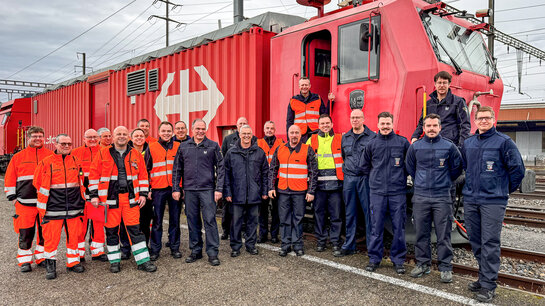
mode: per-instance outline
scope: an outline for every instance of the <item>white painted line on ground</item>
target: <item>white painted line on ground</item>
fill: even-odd
[[[369,272],[362,269],[339,263],[310,255],[304,255],[299,258],[327,266],[343,271],[348,272],[376,280],[393,285],[413,290],[422,293],[435,296],[466,305],[495,305],[491,304],[482,303],[470,298],[459,295],[446,292],[430,287],[425,286],[399,279],[381,274],[372,272]],[[267,244],[256,244],[256,246],[275,252],[279,252],[281,248]],[[182,223],[181,227],[187,230],[188,226]],[[296,256],[292,251],[289,255]],[[163,222],[168,224],[168,220]]]

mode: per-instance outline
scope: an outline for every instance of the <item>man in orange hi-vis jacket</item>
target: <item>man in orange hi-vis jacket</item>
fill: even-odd
[[[84,197],[83,174],[78,160],[70,154],[72,147],[71,138],[65,134],[60,134],[56,137],[55,154],[47,157],[39,164],[35,172],[33,184],[37,190],[37,208],[42,220],[44,239],[44,252],[46,268],[46,279],[53,279],[57,278],[56,267],[57,248],[61,237],[63,226],[66,232],[66,244],[67,270],[82,274],[85,269],[81,264],[78,249],[78,239],[82,226],[82,218],[85,202]]]
[[[33,254],[37,265],[43,266],[44,262],[43,254],[44,244],[41,227],[36,204],[36,190],[32,184],[35,170],[39,162],[54,152],[43,147],[45,134],[43,128],[34,126],[27,129],[27,147],[23,150],[14,155],[9,164],[5,174],[5,186],[4,190],[8,199],[13,202],[15,209],[15,213],[13,217],[15,233],[19,234],[17,258],[21,272],[30,272]],[[36,244],[35,253],[31,250],[36,230],[38,230],[38,238]]]

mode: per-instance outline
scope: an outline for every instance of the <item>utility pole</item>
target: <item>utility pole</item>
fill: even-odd
[[[234,0],[233,7],[234,19],[234,23],[240,22],[244,20],[243,11],[243,0]]]
[[[494,50],[495,30],[494,26],[495,10],[495,0],[489,0],[489,5],[490,15],[488,18],[489,23],[490,27],[490,33],[488,36],[488,47],[491,54],[492,58],[494,58]]]
[[[153,4],[157,3],[159,1],[165,3],[166,7],[166,13],[165,17],[160,16],[156,15],[152,15],[147,19],[149,20],[153,18],[158,18],[166,21],[166,36],[165,34],[166,40],[166,47],[170,46],[169,45],[169,22],[173,22],[177,23],[177,28],[181,25],[185,24],[169,18],[169,5],[171,4],[173,5],[172,9],[174,9],[179,6],[183,6],[178,4],[173,3],[168,0],[154,0]]]
[[[86,73],[87,68],[90,68],[92,72],[93,70],[93,68],[91,67],[87,67],[86,64],[86,53],[84,52],[77,52],[77,56],[79,59],[79,55],[82,55],[82,64],[81,66],[75,65],[74,68],[74,73],[76,70],[76,68],[82,68],[82,75],[85,75]]]

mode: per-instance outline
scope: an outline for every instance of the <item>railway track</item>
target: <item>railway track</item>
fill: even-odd
[[[521,225],[537,228],[545,228],[545,211],[525,208],[523,209],[517,208],[507,207],[504,219],[504,223],[510,224]]]

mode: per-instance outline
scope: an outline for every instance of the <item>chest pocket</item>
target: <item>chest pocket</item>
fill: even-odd
[[[434,155],[435,155],[434,162],[434,168],[437,168],[442,169],[446,167],[448,167],[448,153],[449,151],[445,149],[440,149],[442,150],[435,150]]]
[[[404,167],[404,159],[403,148],[399,147],[392,147],[390,150],[390,165],[394,167]]]
[[[481,169],[482,173],[489,174],[498,174],[499,170],[501,170],[501,162],[499,158],[500,155],[498,150],[494,149],[487,149],[482,152]]]
[[[345,156],[351,156],[352,154],[353,142],[355,141],[351,138],[345,138],[341,145],[342,150]]]

